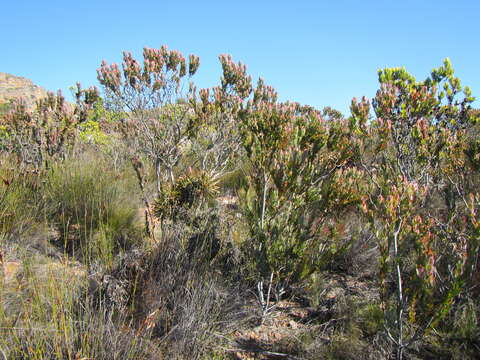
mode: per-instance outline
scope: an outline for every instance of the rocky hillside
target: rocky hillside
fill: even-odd
[[[29,107],[33,106],[36,100],[42,97],[46,96],[47,92],[44,88],[34,84],[31,80],[21,77],[16,76],[9,74],[0,72],[0,104],[8,103],[12,99],[23,97]]]

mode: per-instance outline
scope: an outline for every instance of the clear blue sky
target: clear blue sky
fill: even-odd
[[[84,86],[97,85],[96,70],[104,58],[107,62],[120,62],[122,50],[128,50],[140,57],[143,46],[156,47],[166,44],[169,48],[200,55],[201,65],[197,78],[198,87],[204,87],[216,85],[220,75],[219,54],[228,53],[245,63],[254,78],[261,76],[278,90],[282,100],[293,100],[318,107],[331,106],[347,113],[352,96],[373,96],[377,88],[377,69],[383,67],[404,66],[417,77],[423,79],[433,67],[439,66],[445,57],[449,57],[462,83],[471,87],[475,96],[480,97],[480,0],[378,0],[374,1],[362,0],[232,1],[100,0],[55,1],[49,0],[1,0],[0,5],[0,32],[2,36],[0,58],[0,71],[26,77],[50,90],[61,89],[65,92],[79,80]]]

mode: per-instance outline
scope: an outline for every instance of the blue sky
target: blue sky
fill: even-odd
[[[480,28],[479,23],[480,1],[476,0],[394,0],[357,1],[349,0],[286,1],[280,0],[209,1],[79,0],[75,1],[3,0],[0,4],[0,32],[2,39],[0,58],[0,71],[26,77],[50,90],[61,89],[65,92],[79,80],[84,86],[97,85],[96,70],[104,58],[108,62],[120,62],[122,51],[128,50],[140,57],[143,46],[158,47],[165,44],[186,54],[195,53],[201,57],[201,65],[196,81],[200,88],[217,85],[220,74],[219,54],[228,53],[245,63],[254,78],[261,76],[278,90],[282,100],[292,100],[318,107],[331,106],[347,113],[351,97],[365,95],[372,98],[377,88],[377,69],[385,67],[404,66],[419,79],[427,76],[432,68],[440,65],[443,58],[449,57],[462,83],[471,87],[474,95],[480,98]]]

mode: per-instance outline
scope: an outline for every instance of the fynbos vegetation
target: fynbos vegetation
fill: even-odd
[[[32,109],[14,101],[0,116],[0,261],[3,271],[0,293],[0,355],[14,359],[156,359],[171,358],[218,359],[271,358],[300,359],[367,359],[476,358],[480,352],[480,266],[479,171],[478,110],[470,108],[474,100],[469,88],[461,85],[448,59],[421,82],[401,68],[379,70],[379,89],[374,99],[353,99],[349,117],[331,108],[319,109],[293,102],[279,102],[277,92],[261,78],[254,84],[244,64],[235,62],[229,55],[219,55],[223,74],[217,87],[197,90],[193,79],[200,66],[200,58],[163,47],[156,49],[145,48],[141,62],[126,52],[121,65],[102,63],[97,72],[101,90],[75,88],[76,104],[67,104],[61,94],[49,94]]]

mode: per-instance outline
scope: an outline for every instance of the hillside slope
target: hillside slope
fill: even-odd
[[[32,107],[39,98],[46,96],[47,92],[45,89],[35,84],[30,80],[26,78],[20,77],[5,73],[0,72],[0,104],[8,103],[13,99],[23,97],[26,102],[28,107]]]

